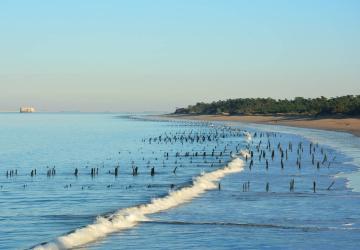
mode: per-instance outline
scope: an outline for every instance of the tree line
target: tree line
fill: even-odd
[[[257,98],[243,98],[222,100],[209,103],[199,102],[194,105],[190,105],[186,108],[177,108],[174,114],[212,114],[245,115],[260,114],[264,115],[269,114],[281,114],[304,115],[344,115],[355,116],[360,115],[360,95],[347,95],[343,96],[330,98],[323,97],[315,98],[308,98],[298,97],[289,100],[287,99]]]

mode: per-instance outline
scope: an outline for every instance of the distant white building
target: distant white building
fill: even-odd
[[[20,109],[20,113],[31,113],[35,112],[35,108],[31,107],[21,107]]]

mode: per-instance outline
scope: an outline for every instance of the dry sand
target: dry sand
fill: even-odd
[[[311,118],[307,117],[287,116],[273,116],[251,115],[237,116],[215,115],[166,115],[166,117],[171,118],[182,119],[195,120],[218,121],[235,121],[251,123],[268,124],[273,124],[281,125],[299,127],[320,129],[327,130],[339,131],[351,133],[357,136],[360,136],[360,118]]]

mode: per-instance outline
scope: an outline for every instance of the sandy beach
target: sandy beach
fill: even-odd
[[[360,137],[360,118],[314,118],[291,116],[275,116],[253,115],[236,116],[218,115],[166,115],[166,117],[171,118],[182,119],[195,120],[218,121],[235,121],[251,123],[268,124],[273,124],[288,126],[298,127],[319,129],[336,131],[347,132]]]

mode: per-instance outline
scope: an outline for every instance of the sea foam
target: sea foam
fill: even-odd
[[[128,208],[122,209],[109,216],[105,217],[98,216],[94,223],[78,229],[65,235],[59,237],[53,241],[34,247],[35,250],[46,249],[67,249],[81,246],[105,237],[112,233],[131,228],[143,221],[150,220],[145,216],[148,215],[170,209],[190,201],[209,190],[218,188],[217,182],[225,176],[234,173],[243,171],[244,164],[242,160],[238,158],[235,158],[226,166],[211,172],[205,173],[195,178],[191,186],[172,191],[165,197],[153,199],[150,203]],[[241,155],[245,155],[243,151]]]

